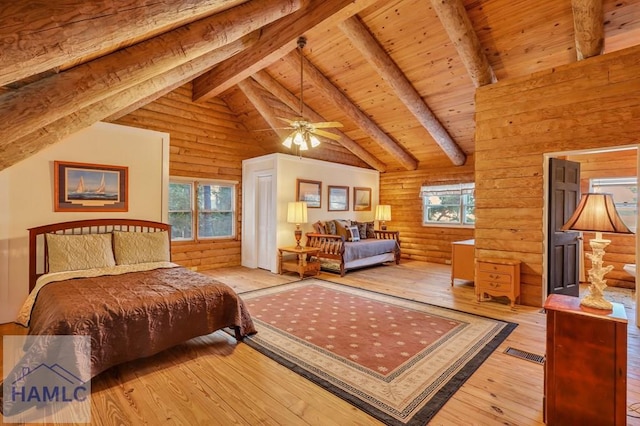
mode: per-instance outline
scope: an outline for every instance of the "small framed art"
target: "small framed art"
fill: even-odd
[[[353,211],[371,211],[371,188],[359,187],[354,187],[354,192]]]
[[[322,182],[309,180],[297,179],[297,189],[296,200],[306,202],[308,208],[321,208],[321,194]]]
[[[349,186],[328,186],[328,211],[349,211]]]

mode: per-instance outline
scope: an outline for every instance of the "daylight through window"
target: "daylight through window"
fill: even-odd
[[[469,226],[475,225],[475,208],[474,183],[463,183],[462,184],[436,185],[423,186],[421,189],[421,195],[423,210],[423,225]]]
[[[171,180],[169,187],[169,222],[172,226],[172,240],[186,240],[224,238],[235,238],[235,183],[214,181],[178,180]]]
[[[637,222],[637,178],[633,177],[625,178],[606,178],[590,179],[590,191],[597,193],[611,193],[614,201],[616,208],[620,217],[631,231],[636,232]]]

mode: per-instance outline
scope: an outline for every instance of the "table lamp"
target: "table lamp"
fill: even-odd
[[[603,266],[603,257],[605,253],[605,248],[610,244],[610,240],[603,239],[602,233],[612,233],[633,234],[619,217],[611,194],[605,193],[588,193],[583,195],[572,217],[562,226],[561,230],[588,231],[595,232],[595,238],[590,240],[591,252],[585,255],[592,261],[592,267],[588,273],[589,281],[588,294],[581,300],[580,305],[598,309],[611,310],[613,304],[604,298],[603,292],[606,287],[605,275],[613,269],[613,265]]]
[[[301,240],[302,232],[300,228],[300,224],[308,222],[307,213],[307,202],[288,202],[287,218],[287,222],[290,223],[296,224],[296,229],[294,233],[297,244],[295,249],[301,249],[300,240]]]
[[[375,220],[380,221],[380,230],[386,230],[387,228],[384,221],[391,220],[391,205],[377,205],[375,213]]]

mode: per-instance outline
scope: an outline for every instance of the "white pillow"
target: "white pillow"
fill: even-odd
[[[114,249],[116,264],[121,265],[134,264],[152,262],[170,261],[170,253],[169,236],[167,231],[151,232],[135,232],[113,231]]]
[[[347,232],[347,241],[355,242],[361,240],[359,231],[358,226],[350,226],[346,228]]]
[[[115,266],[115,262],[112,247],[112,238],[111,233],[75,235],[68,235],[47,233],[46,237],[48,256],[49,272],[60,272],[74,270],[81,270]]]

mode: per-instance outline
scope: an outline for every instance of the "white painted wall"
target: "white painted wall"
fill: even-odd
[[[297,179],[322,181],[322,197],[321,208],[308,208],[308,223],[300,226],[303,232],[302,244],[305,240],[304,233],[313,231],[312,224],[318,220],[343,219],[362,221],[373,221],[375,209],[379,199],[379,175],[378,171],[284,154],[272,154],[243,161],[243,224],[242,247],[242,265],[253,268],[257,267],[255,259],[256,222],[255,193],[254,176],[261,173],[273,173],[275,187],[273,215],[276,219],[274,224],[275,240],[272,251],[273,253],[272,272],[277,272],[277,247],[295,245],[294,230],[296,225],[287,223],[287,203],[295,200]],[[328,186],[349,186],[349,210],[336,212],[328,210]],[[353,187],[364,187],[371,188],[372,207],[371,211],[353,211]]]
[[[112,217],[134,218],[166,222],[168,217],[167,208],[169,161],[169,134],[107,123],[97,123],[91,127],[73,135],[0,172],[0,323],[12,322],[28,293],[28,228],[58,222],[84,219]],[[54,160],[73,162],[127,166],[129,175],[129,211],[117,213],[96,213],[54,212],[54,193],[53,164]]]

